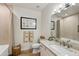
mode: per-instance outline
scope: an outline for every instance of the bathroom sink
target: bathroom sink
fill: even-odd
[[[32,48],[39,48],[40,46],[40,44],[38,43],[34,43],[32,46]]]
[[[77,55],[73,52],[67,49],[62,46],[54,45],[50,45],[50,47],[54,52],[60,54],[58,55],[67,56],[68,55],[69,56],[73,56]]]
[[[46,43],[49,45],[58,45],[60,44],[54,41],[47,41]]]

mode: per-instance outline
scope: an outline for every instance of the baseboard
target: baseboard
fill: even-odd
[[[26,56],[40,56],[40,52],[36,53],[32,53],[33,49],[27,49],[29,50],[25,50],[21,51],[21,55],[19,56],[23,56],[23,54]]]
[[[40,52],[36,53],[33,53],[33,56],[40,56]]]
[[[26,50],[22,50],[21,53],[32,52],[33,50],[34,49],[30,49]]]
[[[7,55],[10,56],[14,56],[11,54]]]

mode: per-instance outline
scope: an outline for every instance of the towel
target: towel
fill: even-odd
[[[24,31],[23,34],[23,41],[26,42],[33,42],[34,36],[34,32],[32,31]]]
[[[30,39],[28,40],[31,42],[33,42],[34,36],[34,34],[32,30],[31,32],[29,32]]]
[[[29,32],[24,31],[23,34],[23,40],[24,42],[28,42],[29,40]]]

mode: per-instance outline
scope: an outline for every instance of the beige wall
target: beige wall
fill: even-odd
[[[9,9],[8,9],[6,5],[2,4],[0,4],[0,44],[9,44],[11,47],[12,42],[11,44],[12,40],[11,42],[12,38],[12,34],[11,31],[12,33],[11,28],[11,13]],[[9,51],[11,52],[11,48]]]
[[[79,14],[75,14],[77,15],[73,15],[60,20],[60,29],[61,29],[60,33],[61,37],[69,38],[72,39],[79,40],[78,37],[79,39],[78,35],[79,33],[77,32],[78,30],[77,31],[78,27],[77,29],[78,24],[78,20]]]
[[[41,24],[42,22],[41,26],[42,24],[41,29],[41,35],[44,35],[47,40],[51,35],[50,36],[51,30],[50,31],[51,28],[51,20],[56,22],[57,19],[56,19],[52,17],[52,13],[55,8],[58,8],[58,5],[61,5],[59,3],[55,4],[49,3],[51,4],[47,4],[49,5],[42,11],[42,19]],[[55,30],[52,30],[54,36],[56,36],[56,28],[55,26]],[[56,23],[54,24],[56,25]]]
[[[20,43],[22,46],[22,47],[21,46],[22,50],[26,50],[25,49],[27,50],[33,47],[29,47],[32,46],[29,44],[32,44],[27,42],[25,43],[24,43],[23,38],[23,32],[26,31],[33,31],[34,33],[34,40],[32,41],[37,42],[40,37],[40,33],[41,23],[41,12],[40,11],[36,11],[34,10],[22,7],[14,6],[12,12],[13,12],[13,16],[14,20],[13,18],[14,30],[14,36],[15,44],[16,44]],[[37,20],[37,29],[35,30],[31,29],[29,30],[30,29],[26,30],[28,29],[23,30],[25,29],[20,29],[20,17],[27,17],[36,18]],[[26,46],[24,46],[22,45],[25,45]]]

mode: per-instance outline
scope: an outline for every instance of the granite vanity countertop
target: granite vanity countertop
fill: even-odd
[[[58,42],[54,41],[44,40],[40,40],[41,45],[42,44],[47,48],[53,53],[58,56],[79,56],[79,51],[72,48],[67,48],[63,46],[61,46]]]

